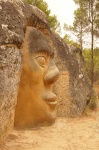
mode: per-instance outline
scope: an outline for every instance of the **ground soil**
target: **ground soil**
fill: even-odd
[[[92,111],[88,111],[87,114],[83,114],[81,117],[75,118],[57,118],[55,123],[54,125],[49,127],[45,127],[37,128],[29,130],[25,130],[16,131],[18,130],[13,130],[5,140],[3,138],[0,142],[0,150],[99,150],[99,106],[96,110]],[[99,88],[95,88],[98,90],[99,90]]]

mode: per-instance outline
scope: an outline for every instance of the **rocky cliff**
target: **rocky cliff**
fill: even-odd
[[[44,33],[48,38],[50,44],[53,48],[55,53],[55,61],[60,71],[60,75],[59,79],[55,85],[54,87],[54,91],[56,92],[58,99],[58,106],[57,108],[58,112],[58,116],[76,116],[81,114],[84,110],[88,101],[89,101],[91,92],[91,87],[87,80],[86,76],[84,74],[82,67],[82,56],[79,50],[73,50],[67,46],[65,42],[57,35],[56,34],[51,32],[47,23],[45,14],[35,7],[24,3],[20,0],[1,0],[0,3],[0,135],[1,135],[8,131],[12,129],[14,124],[14,119],[15,109],[17,101],[17,96],[20,79],[21,74],[22,54],[21,49],[24,38],[25,32],[27,26],[32,26]]]
[[[58,67],[60,71],[60,76],[54,88],[55,91],[58,96],[58,100],[57,113],[58,116],[66,116],[73,117],[81,115],[84,110],[85,110],[86,106],[89,102],[91,97],[92,92],[92,88],[90,83],[89,83],[87,78],[84,72],[84,59],[82,55],[81,50],[75,47],[69,45],[67,46],[62,39],[58,36],[54,34],[54,44],[56,48],[56,55],[55,60]]]

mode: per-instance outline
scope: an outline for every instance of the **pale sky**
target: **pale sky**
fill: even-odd
[[[63,30],[63,27],[64,23],[69,24],[67,25],[72,25],[74,18],[73,13],[75,12],[73,11],[77,9],[77,4],[76,6],[73,0],[45,0],[43,1],[47,2],[49,9],[51,10],[51,14],[54,15],[54,13],[57,17],[57,18],[61,25],[62,35],[61,33],[62,38],[66,32],[66,31]],[[70,33],[71,38],[75,41],[77,39],[74,37],[75,36]],[[90,40],[89,39],[85,41],[87,41],[88,42],[88,44]],[[69,36],[69,31],[68,34]]]
[[[61,32],[62,32],[61,36],[63,37],[65,33],[65,31],[63,29],[64,23],[69,24],[67,25],[72,25],[74,18],[73,13],[75,12],[73,11],[77,9],[77,7],[74,2],[73,0],[44,0],[46,3],[47,1],[48,7],[51,11],[51,15],[55,15],[54,14],[56,15],[59,22],[60,22],[61,28]]]
[[[48,5],[50,10],[51,10],[51,14],[53,15],[54,13],[56,15],[59,22],[60,22],[61,26],[65,25],[63,24],[65,23],[69,25],[72,25],[73,21],[73,17],[74,19],[73,14],[74,10],[77,8],[73,0],[45,0],[45,3],[46,1]]]

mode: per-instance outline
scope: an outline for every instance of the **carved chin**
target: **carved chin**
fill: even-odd
[[[53,92],[49,91],[50,92],[45,92],[43,95],[43,99],[46,104],[48,107],[49,108],[47,112],[45,112],[46,114],[46,118],[44,122],[44,125],[50,125],[54,123],[56,118],[56,107],[57,103],[56,98],[57,98],[55,94]]]
[[[53,111],[51,111],[49,112],[45,123],[43,124],[46,125],[51,125],[55,122],[56,116],[56,109],[54,107]]]

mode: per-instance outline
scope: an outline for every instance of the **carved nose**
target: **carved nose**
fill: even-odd
[[[45,83],[48,83],[53,84],[56,80],[57,82],[57,80],[59,76],[59,71],[57,67],[55,66],[57,65],[52,65],[54,66],[50,67],[44,78]]]

